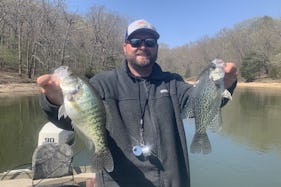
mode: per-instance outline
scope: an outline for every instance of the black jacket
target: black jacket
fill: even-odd
[[[97,173],[97,178],[98,186],[106,186],[110,187],[119,186],[130,186],[151,187],[155,186],[182,187],[190,187],[190,176],[188,154],[185,133],[181,116],[181,111],[187,100],[192,87],[190,84],[185,83],[179,75],[167,72],[163,72],[158,64],[154,64],[152,75],[146,79],[139,79],[130,74],[125,62],[123,66],[112,71],[104,72],[93,77],[90,82],[98,91],[104,101],[107,111],[107,125],[109,145],[111,151],[114,159],[114,170],[111,174],[104,171]],[[41,99],[41,106],[47,115],[48,119],[64,129],[71,129],[70,119],[62,120],[57,121],[57,113],[58,107],[50,104],[44,96]],[[142,156],[138,157],[134,155],[132,150],[134,145],[140,145],[143,141],[145,145],[151,146],[152,154],[146,158]],[[143,126],[139,123],[143,118]]]

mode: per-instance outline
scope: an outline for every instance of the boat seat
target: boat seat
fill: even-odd
[[[57,180],[59,184],[54,184],[50,185],[50,184],[47,186],[75,186],[74,181],[73,169],[72,164],[73,152],[71,148],[68,144],[46,143],[44,143],[36,148],[33,154],[32,159],[32,186],[38,186],[45,179],[55,178],[59,178],[65,176],[71,176],[72,174],[72,184],[69,184],[70,181],[64,184],[59,180]],[[35,184],[34,180],[37,180],[36,184]],[[40,185],[40,186],[44,186],[45,185]]]

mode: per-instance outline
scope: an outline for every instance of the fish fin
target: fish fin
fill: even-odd
[[[74,135],[74,141],[72,145],[71,145],[74,151],[75,150],[79,152],[82,150],[85,150],[83,149],[87,150],[87,149],[83,141],[74,130],[73,137]]]
[[[192,142],[190,146],[190,152],[193,153],[198,153],[209,154],[211,151],[212,150],[210,141],[208,137],[207,133],[205,133],[201,134],[196,132],[193,137]]]
[[[105,169],[108,172],[112,172],[114,168],[114,164],[112,155],[108,148],[102,152],[99,153],[97,152],[93,154],[92,162],[91,164],[93,171],[97,172],[103,170],[101,169]]]
[[[229,92],[226,88],[222,94],[222,97],[227,98],[230,100],[232,100],[232,96],[230,92]]]
[[[109,152],[109,148],[108,150],[107,148],[104,160],[104,167],[108,172],[112,172],[114,168],[114,163],[112,155],[110,151]]]
[[[185,118],[193,118],[194,116],[193,108],[191,107],[187,107],[183,110],[182,115],[183,120]]]
[[[58,111],[58,119],[60,119],[62,117],[66,118],[67,116],[66,112],[65,107],[64,105],[61,105]]]
[[[83,133],[83,131],[81,131],[79,127],[77,125],[76,126],[74,122],[72,122],[72,126],[73,126],[76,138],[81,140],[84,144],[85,148],[90,152],[95,152],[95,146],[94,142]]]

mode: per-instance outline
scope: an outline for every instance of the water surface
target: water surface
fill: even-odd
[[[202,187],[206,186],[223,187],[281,187],[281,181],[281,89],[237,88],[232,101],[223,108],[223,127],[221,131],[217,133],[208,133],[212,146],[212,152],[206,155],[189,153],[191,172],[191,181],[192,187]],[[32,154],[37,145],[38,133],[42,126],[47,122],[43,116],[38,101],[38,96],[23,96],[19,97],[12,96],[8,97],[0,97],[0,172],[4,171],[25,163],[31,163]],[[193,120],[184,119],[188,145],[190,144],[194,133],[194,127]]]
[[[281,187],[281,95],[281,90],[271,89],[237,88],[232,101],[224,107],[222,112],[223,116],[223,129],[218,133],[208,133],[212,146],[212,151],[209,155],[195,154],[190,154],[191,179],[192,187],[214,186],[219,187],[265,187],[263,186],[277,187]],[[185,120],[185,124],[188,142],[191,142],[194,130],[194,120]]]
[[[31,163],[31,159],[33,151],[37,144],[38,133],[41,128],[44,124],[45,120],[40,109],[37,94],[32,96],[1,96],[0,99],[0,164],[0,172],[27,163]]]

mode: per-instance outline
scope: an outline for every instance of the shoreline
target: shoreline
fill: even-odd
[[[246,88],[244,87],[255,88],[275,88],[273,89],[277,88],[280,89],[281,87],[281,83],[279,82],[251,82],[247,83],[243,82],[238,82],[237,85],[237,87]]]
[[[278,89],[280,88],[281,90],[281,82],[274,82],[270,81],[268,82],[238,82],[237,84],[237,88],[265,88],[274,89]],[[193,81],[185,81],[191,84],[192,84],[195,82]]]
[[[37,85],[36,83],[10,83],[6,84],[0,84],[0,95],[9,95],[12,93],[17,95],[18,94],[38,94],[40,93],[40,89]],[[237,87],[241,87],[242,88],[246,87],[253,88],[280,88],[281,90],[281,82],[252,82],[248,83],[242,82],[238,82],[237,85]],[[191,83],[191,81],[187,81],[190,83]]]
[[[37,85],[36,83],[9,83],[5,84],[0,84],[0,96],[9,96],[26,95],[35,95],[40,93],[40,89]],[[11,95],[12,94],[14,95]]]

